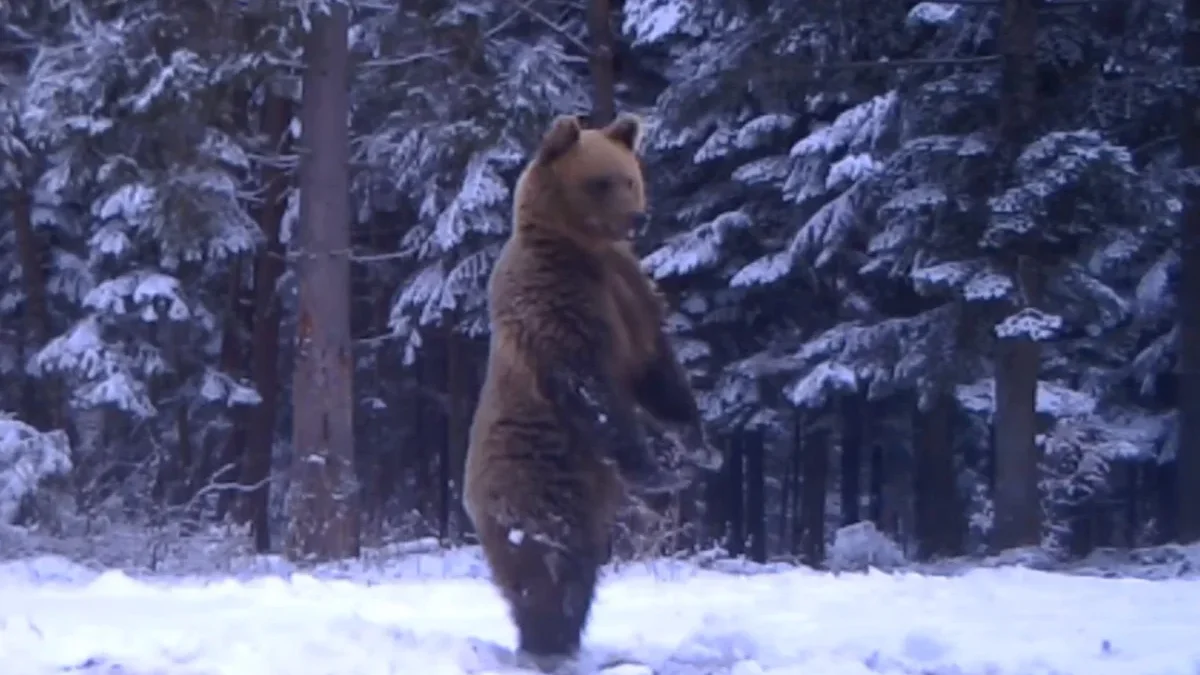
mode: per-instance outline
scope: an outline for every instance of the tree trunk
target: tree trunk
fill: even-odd
[[[864,420],[862,412],[863,402],[858,392],[843,396],[842,400],[840,473],[841,485],[841,525],[849,525],[860,521],[860,516],[862,427]]]
[[[33,228],[32,213],[32,198],[28,190],[17,188],[17,197],[11,206],[16,242],[21,268],[26,306],[25,336],[23,342],[27,351],[31,353],[41,349],[48,339],[50,329],[45,277],[40,246]],[[22,383],[22,419],[36,428],[43,429],[59,426],[57,386],[46,382],[40,383],[22,371],[19,376]]]
[[[869,467],[869,482],[870,504],[868,517],[875,524],[878,529],[883,530],[883,522],[884,507],[883,498],[885,481],[884,472],[884,448],[880,442],[874,442],[871,447]]]
[[[951,435],[953,401],[947,393],[934,399],[928,411],[917,410],[917,436],[914,449],[916,460],[914,475],[915,528],[918,558],[925,560],[940,556],[950,557],[961,553],[965,531],[961,501],[958,494]]]
[[[788,457],[781,488],[778,526],[777,535],[778,545],[781,550],[785,550],[789,528],[789,515],[792,511],[792,504],[797,493],[798,481],[798,455],[794,446]]]
[[[742,431],[746,464],[747,503],[746,508],[747,533],[750,544],[750,559],[759,563],[765,563],[767,558],[765,496],[765,462],[764,433],[757,431]]]
[[[803,470],[801,504],[802,537],[801,546],[801,557],[803,562],[810,567],[819,568],[823,566],[825,558],[825,526],[829,463],[829,433],[821,430],[818,438],[806,441],[803,459]]]
[[[743,556],[745,552],[745,530],[743,444],[741,434],[732,434],[729,441],[729,460],[726,468],[727,484],[724,502],[726,507],[725,514],[727,538],[726,549],[731,557]]]
[[[287,175],[281,170],[269,165],[263,168],[264,202],[258,214],[258,220],[266,241],[255,262],[255,272],[250,364],[252,380],[262,400],[248,416],[245,456],[241,484],[255,487],[244,493],[241,506],[242,521],[252,523],[256,549],[262,554],[270,549],[269,526],[269,477],[275,437],[278,406],[278,370],[281,311],[275,289],[283,270],[284,248],[280,240],[281,226],[286,207]],[[268,91],[263,110],[264,133],[279,153],[284,151],[288,130],[293,114],[292,103],[277,93]]]
[[[615,77],[613,59],[613,39],[610,22],[611,16],[610,0],[588,0],[588,26],[591,51],[589,61],[591,75],[593,83],[593,105],[590,118],[591,126],[598,127],[608,124],[615,118]]]
[[[804,539],[803,514],[803,505],[804,493],[803,476],[805,457],[806,439],[804,434],[803,417],[799,414],[794,414],[793,426],[792,462],[794,467],[793,472],[793,496],[791,512],[792,527],[790,552],[794,556],[800,556]]]
[[[294,427],[288,556],[294,560],[323,561],[359,555],[358,488],[354,465],[353,410],[353,362],[349,312],[350,288],[348,170],[348,7],[341,3],[331,3],[328,14],[314,13],[305,44],[302,117],[304,154],[301,160],[298,274],[299,290],[295,378],[293,383]]]
[[[232,429],[218,449],[214,448],[203,456],[191,478],[191,493],[195,494],[207,482],[231,483],[238,480],[237,468],[244,460],[248,414],[246,406],[236,406],[230,412]],[[228,296],[220,349],[219,361],[222,371],[231,374],[243,374],[244,355],[241,337],[243,302],[242,272],[245,256],[239,256],[233,262],[229,276],[227,290]],[[218,493],[216,510],[218,520],[223,520],[233,507],[240,493],[233,490],[223,490]]]
[[[1176,492],[1178,462],[1156,464],[1153,469],[1154,494],[1156,498],[1156,535],[1154,543],[1160,545],[1176,540],[1178,536],[1178,508],[1179,502]]]
[[[994,544],[1000,549],[1039,544],[1041,537],[1041,509],[1039,487],[1039,452],[1035,442],[1036,424],[1036,397],[1040,358],[1040,345],[1028,338],[999,340],[995,365],[995,387],[996,475]],[[1039,0],[1005,0],[1001,35],[1002,71],[1000,112],[999,165],[1002,179],[1010,175],[1016,158],[1029,135],[1034,117],[1037,76],[1036,43]],[[1026,305],[1036,307],[1040,293],[1039,273],[1033,260],[1022,257],[1015,262],[1015,274]]]
[[[442,536],[444,540],[453,540],[461,534],[462,513],[460,487],[464,471],[469,427],[471,423],[471,406],[464,377],[468,374],[470,365],[468,344],[454,331],[452,322],[446,332],[446,345],[447,439],[443,457],[441,505],[442,517],[444,521]]]
[[[1200,185],[1194,181],[1185,183],[1185,208],[1181,230],[1182,251],[1178,301],[1180,327],[1179,331],[1178,430],[1176,489],[1178,504],[1177,536],[1181,543],[1200,542]],[[1185,102],[1180,133],[1183,164],[1193,171],[1200,171],[1200,98],[1192,94]],[[1184,68],[1200,69],[1200,0],[1185,0],[1186,29],[1182,55]]]

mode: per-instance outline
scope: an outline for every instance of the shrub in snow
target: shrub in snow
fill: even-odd
[[[4,412],[0,412],[0,523],[11,524],[18,513],[22,500],[34,493],[41,481],[48,476],[64,474],[71,469],[69,441],[65,433],[60,430],[42,432]]]
[[[835,533],[833,542],[828,551],[828,565],[832,571],[864,571],[868,568],[873,568],[890,571],[907,565],[907,559],[898,545],[875,527],[872,521],[861,521],[856,523],[839,528]]]

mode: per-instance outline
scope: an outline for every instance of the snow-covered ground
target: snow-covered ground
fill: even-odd
[[[973,570],[953,577],[874,573],[834,575],[794,569],[745,574],[714,571],[679,562],[630,565],[605,577],[586,640],[594,659],[620,654],[665,673],[850,675],[876,673],[935,675],[1193,675],[1200,671],[1200,579],[1154,581],[1061,575],[1013,567]],[[134,675],[302,675],[445,674],[502,672],[478,644],[513,645],[514,635],[503,604],[480,573],[477,556],[465,567],[451,557],[425,554],[389,575],[347,571],[341,578],[293,573],[192,577],[130,576],[118,571],[98,573],[52,557],[0,564],[0,674],[21,675],[70,672]],[[623,665],[612,672],[633,674],[650,670]]]

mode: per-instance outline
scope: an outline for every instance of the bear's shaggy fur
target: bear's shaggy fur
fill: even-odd
[[[639,119],[624,115],[602,129],[583,129],[577,117],[556,118],[518,182],[514,199],[514,227],[488,282],[490,349],[485,380],[472,422],[464,483],[464,506],[475,527],[497,587],[507,601],[519,634],[519,651],[541,663],[573,656],[579,649],[617,509],[628,487],[650,493],[680,489],[695,475],[666,469],[656,459],[665,445],[677,449],[683,464],[715,471],[722,458],[706,441],[693,392],[662,330],[664,302],[627,241],[645,215],[644,183],[636,148],[641,129]]]

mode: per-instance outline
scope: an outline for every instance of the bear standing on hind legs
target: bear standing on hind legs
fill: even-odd
[[[519,651],[545,670],[578,654],[617,509],[627,489],[658,492],[680,490],[692,477],[662,467],[654,457],[664,444],[676,444],[685,464],[715,471],[722,459],[705,440],[694,396],[662,330],[662,301],[627,246],[629,235],[645,216],[644,182],[635,149],[642,128],[639,119],[624,115],[604,128],[584,130],[576,117],[557,117],[518,182],[515,193],[513,230],[500,255],[488,285],[490,348],[485,380],[472,422],[464,483],[464,507],[475,526],[496,586],[506,600],[518,632]],[[668,435],[664,425],[683,430],[680,439]]]

